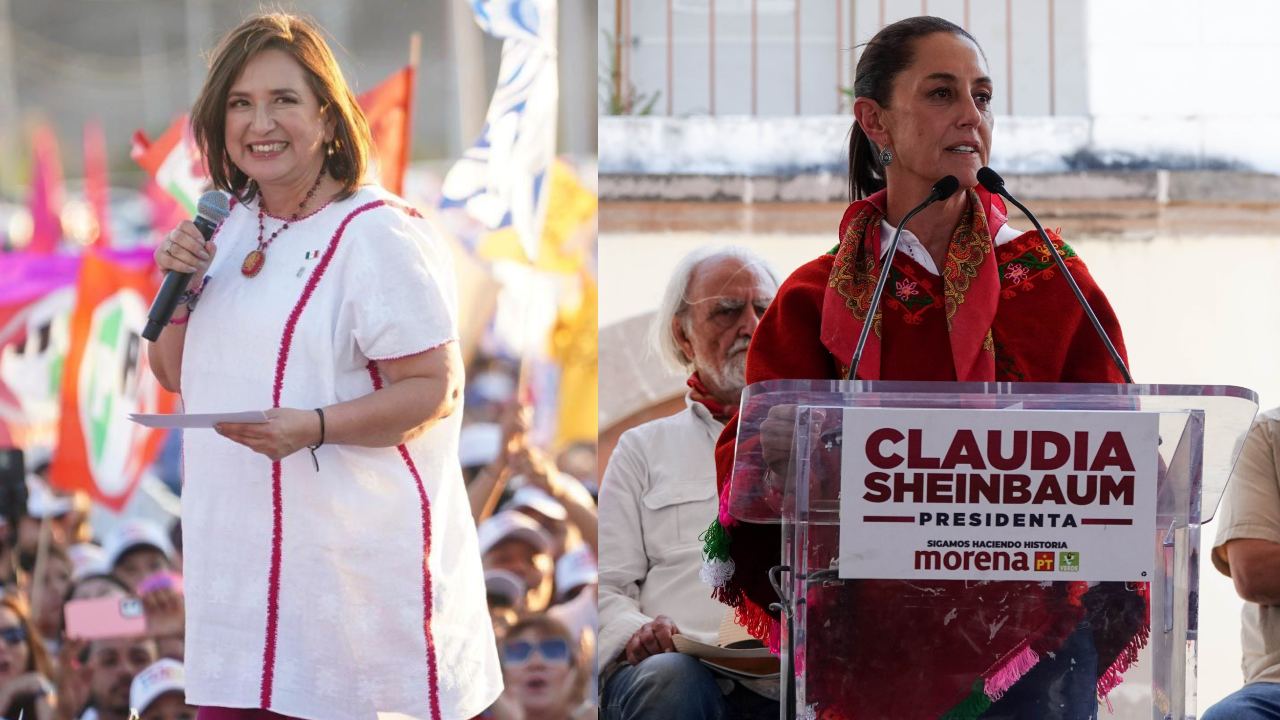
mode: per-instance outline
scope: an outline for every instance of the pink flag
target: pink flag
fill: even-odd
[[[60,243],[62,236],[60,217],[63,201],[63,184],[57,140],[51,128],[46,125],[40,125],[35,132],[33,140],[33,157],[32,180],[28,203],[28,208],[31,214],[33,230],[28,249],[33,252],[46,254],[54,252]]]
[[[109,190],[106,143],[101,123],[96,120],[91,120],[84,125],[84,156],[85,190],[86,199],[92,208],[98,229],[93,245],[107,248],[111,243],[111,236],[109,210]]]

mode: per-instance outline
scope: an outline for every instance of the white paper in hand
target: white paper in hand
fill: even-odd
[[[147,427],[167,429],[178,428],[210,428],[219,423],[265,423],[268,419],[264,411],[248,411],[244,412],[193,414],[130,414],[130,420]]]

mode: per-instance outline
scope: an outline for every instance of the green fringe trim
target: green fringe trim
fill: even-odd
[[[703,553],[704,561],[726,561],[730,559],[729,549],[731,542],[731,538],[728,533],[720,524],[717,517],[699,537],[703,544]]]
[[[971,693],[963,700],[944,714],[940,720],[976,720],[992,705],[992,701],[985,693],[985,683],[980,677],[972,687]]]

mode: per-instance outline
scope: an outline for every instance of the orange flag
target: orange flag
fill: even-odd
[[[84,490],[100,503],[117,512],[123,508],[163,442],[164,434],[129,421],[129,413],[168,413],[176,407],[176,397],[160,388],[152,375],[140,333],[145,324],[148,305],[159,285],[149,250],[118,253],[90,250],[83,257],[78,280],[76,305],[71,318],[70,343],[62,378],[59,438],[50,469],[52,485],[65,490]]]
[[[415,76],[415,67],[411,64],[396,72],[374,88],[360,95],[358,101],[369,123],[374,147],[375,166],[369,174],[371,178],[376,178],[381,185],[397,195],[402,193],[404,175],[409,159],[412,118],[411,114]]]

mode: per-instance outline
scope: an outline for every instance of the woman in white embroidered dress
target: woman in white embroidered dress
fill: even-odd
[[[193,293],[148,352],[160,384],[181,394],[186,413],[267,410],[265,424],[228,424],[185,432],[183,514],[187,600],[187,698],[202,707],[200,718],[373,718],[382,711],[420,718],[464,718],[479,714],[501,692],[501,676],[486,608],[479,556],[457,458],[463,368],[457,347],[455,288],[448,252],[425,221],[397,197],[362,181],[370,140],[366,121],[317,27],[302,19],[281,13],[253,16],[222,39],[193,112],[193,130],[216,187],[234,194],[230,215],[208,243],[185,221],[162,241],[155,258],[161,269],[193,273]]]

